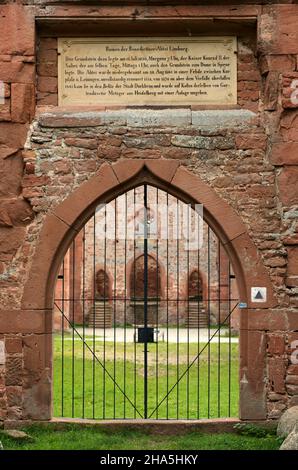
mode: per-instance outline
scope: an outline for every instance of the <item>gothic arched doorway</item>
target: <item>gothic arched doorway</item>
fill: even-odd
[[[224,417],[237,414],[238,400],[238,343],[231,333],[231,319],[236,310],[238,299],[232,299],[228,288],[223,298],[221,259],[224,248],[219,239],[202,217],[197,207],[152,184],[141,183],[101,205],[97,206],[92,216],[74,240],[70,249],[73,254],[69,271],[73,273],[73,282],[80,286],[76,299],[67,298],[68,292],[62,292],[62,302],[56,303],[61,312],[62,328],[55,341],[60,341],[55,358],[55,378],[56,414],[96,418],[174,418],[192,419],[202,417]],[[63,306],[72,301],[73,311],[67,317]],[[76,309],[79,305],[83,313],[81,324],[77,323]],[[187,298],[185,298],[185,273],[187,273]],[[201,271],[207,279],[203,290]],[[225,270],[225,279],[229,279],[229,270]],[[202,322],[202,308],[204,302],[204,322]]]

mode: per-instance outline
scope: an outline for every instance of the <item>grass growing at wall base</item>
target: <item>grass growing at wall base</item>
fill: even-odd
[[[275,450],[279,448],[281,442],[274,435],[268,434],[263,437],[249,436],[225,433],[221,434],[205,434],[193,432],[178,436],[147,435],[143,432],[130,430],[120,430],[116,433],[112,433],[95,427],[83,427],[79,425],[68,425],[62,430],[58,430],[53,426],[42,427],[37,425],[24,429],[33,438],[33,442],[22,441],[18,441],[0,434],[0,439],[5,450],[141,450],[244,450]]]
[[[96,341],[89,337],[85,344],[75,335],[66,337],[63,343],[58,334],[54,341],[54,416],[103,419],[144,418],[144,345],[131,343],[119,343]],[[148,417],[162,419],[196,419],[238,416],[239,381],[238,376],[238,344],[216,343],[206,347],[200,356],[200,361],[194,360],[205,344],[186,343],[174,344],[159,343],[148,345]],[[95,352],[96,358],[91,354],[90,349]],[[193,361],[192,367],[188,368]]]

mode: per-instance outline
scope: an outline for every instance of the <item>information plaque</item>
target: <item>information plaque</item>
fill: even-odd
[[[163,38],[59,38],[58,45],[59,60],[58,61],[59,105],[164,105],[232,105],[237,103],[237,41],[235,37],[201,37],[187,38],[183,37]]]

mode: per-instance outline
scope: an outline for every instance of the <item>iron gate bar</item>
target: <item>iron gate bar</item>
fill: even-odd
[[[124,384],[124,391],[126,394],[126,339],[127,339],[126,335],[127,313],[127,305],[126,296],[125,294],[124,307],[124,373],[123,371],[124,378],[123,376]],[[127,290],[127,224],[126,222],[125,225],[125,239],[124,244],[125,242],[124,253],[124,267],[125,271],[124,276],[124,291],[126,294]],[[125,221],[127,222],[127,191],[125,194]],[[124,420],[126,417],[126,402],[124,399]]]
[[[103,356],[103,362],[104,366],[103,371],[103,419],[105,419],[105,415],[106,391],[106,369],[105,371],[106,365],[106,293],[107,295],[106,291],[107,285],[106,287],[106,282],[104,281],[104,332],[103,341],[104,345]],[[104,279],[107,271],[106,270],[106,262],[107,248],[107,244],[106,235],[105,235],[104,240]],[[106,203],[104,206],[104,221],[105,233],[106,234],[107,223],[106,210]],[[109,296],[109,291],[108,294]]]
[[[197,366],[197,397],[197,419],[199,419],[200,415],[200,362],[198,359]],[[200,319],[200,288],[202,288],[202,286],[200,286],[200,255],[200,250],[198,249],[197,263],[197,267],[198,271],[199,281],[197,284],[198,306],[198,319]],[[198,332],[198,337],[197,352],[199,355],[200,345],[200,323],[198,320],[197,328]],[[198,233],[200,233],[200,219],[198,216]]]
[[[83,419],[85,416],[85,247],[85,227],[84,225],[82,238],[83,246],[83,258],[82,262],[83,266],[83,293],[82,297],[83,305],[83,351],[82,366],[83,372],[82,376],[83,400],[82,407],[82,411]]]
[[[114,238],[115,241],[114,246],[114,277],[113,308],[113,313],[114,323],[113,321],[114,329],[114,384],[114,393],[113,400],[114,416],[114,420],[116,416],[116,384],[115,386],[116,380],[116,295],[117,289],[116,291],[117,285],[117,266],[116,262],[117,258],[117,198],[115,199],[114,222],[114,231],[115,229]]]
[[[96,242],[96,211],[93,216],[93,271],[94,275],[93,276],[93,308],[94,312],[93,331],[93,350],[95,350],[95,325],[96,319],[95,321],[96,303],[95,304],[96,280],[95,274],[96,266],[96,252],[95,248]],[[95,417],[95,395],[96,397],[95,390],[95,359],[93,355],[92,362],[92,389],[93,393],[92,408],[92,412],[93,420]]]
[[[72,413],[74,416],[74,393],[75,373],[74,350],[74,329],[73,331],[73,335],[72,340],[73,338],[72,345]],[[77,239],[74,239],[72,245],[72,295],[74,298],[75,288],[75,240]],[[73,324],[74,322],[74,310],[75,303],[73,300],[72,305],[72,314]]]
[[[63,316],[67,321],[70,326],[82,341],[83,337],[71,322],[62,311],[55,301],[54,304],[56,306]],[[143,416],[138,410],[128,396],[124,394],[124,392],[117,382],[115,384],[116,386],[122,394],[128,401],[141,418],[143,418]],[[97,356],[90,347],[86,341],[85,344],[87,348],[91,354],[101,367],[104,367],[102,362],[101,362]],[[111,375],[107,369],[106,368],[106,372],[110,379],[114,382],[113,376]]]
[[[210,305],[210,296],[211,292],[210,285],[210,275],[211,277],[210,268],[210,228],[209,225],[207,230],[208,237],[207,241],[208,259],[208,264],[207,268],[208,276],[208,418],[210,418],[210,391],[211,393],[210,386],[210,378],[211,374],[210,367],[210,354],[211,350],[210,343],[210,328],[211,324]]]
[[[144,418],[147,419],[148,409],[147,411],[148,403],[148,337],[147,333],[148,325],[148,213],[147,190],[147,186],[145,183],[144,188],[144,244],[144,327],[146,334],[145,333],[144,350]]]
[[[134,250],[133,264],[134,276],[133,274],[134,284],[134,314],[133,312],[134,318],[134,334],[136,339],[137,330],[136,323],[136,262],[135,264],[136,256],[136,235],[135,231],[136,227],[134,222],[133,226],[134,228],[134,243],[133,252]],[[136,357],[137,355],[136,350],[137,346],[135,341],[134,346],[134,401],[136,405],[137,393],[137,378]],[[134,209],[134,213],[135,215],[136,207],[136,190],[135,187],[133,191]],[[134,418],[136,418],[136,415],[134,415]]]
[[[238,303],[237,303],[231,312],[227,316],[224,321],[215,332],[211,337],[209,340],[200,351],[199,355],[196,356],[193,360],[188,367],[179,378],[177,382],[173,385],[169,392],[169,394],[174,390],[177,385],[177,388],[179,384],[182,379],[186,374],[187,372],[197,360],[210,342],[231,315],[235,309],[238,305]],[[164,402],[167,397],[165,396],[161,401],[158,406],[159,407]],[[155,413],[156,409],[155,408],[149,417],[149,420],[153,415]]]
[[[61,409],[62,415],[63,417],[64,409],[64,317],[62,317],[62,333],[61,337],[62,343],[61,348],[62,352],[61,365],[61,378],[62,382],[61,387],[62,398],[61,403]],[[64,292],[65,272],[65,263],[63,258],[62,269],[63,274],[62,283],[62,309],[64,312]]]
[[[167,231],[166,248],[167,270],[167,278],[166,280],[167,284],[166,305],[167,330],[167,385],[167,394],[168,394],[169,388],[169,240],[169,205],[169,196],[167,192],[166,196],[167,206]],[[169,403],[168,396],[167,397],[167,405],[166,412],[167,420],[169,417]]]
[[[221,245],[217,239],[218,251],[218,295],[219,299],[218,306],[218,319],[219,325],[221,322],[221,300],[220,302],[221,294],[221,253],[220,249]],[[220,346],[220,336],[221,332],[219,328],[218,343],[218,368],[217,366],[218,372],[217,376],[218,378],[218,387],[217,394],[218,414],[220,417],[220,359],[221,353]]]
[[[157,309],[156,316],[157,330],[157,334],[156,355],[156,404],[158,404],[159,388],[159,366],[158,368],[159,348],[158,334],[159,328],[159,296],[161,287],[159,284],[159,244],[158,246],[159,238],[159,227],[158,210],[156,216],[157,220],[156,221],[156,229],[157,233],[155,234],[156,238],[156,273],[157,271],[156,280],[156,287]],[[156,187],[156,207],[158,207],[159,201],[159,191]],[[156,419],[158,419],[158,411],[157,409]]]
[[[176,228],[177,234],[177,298],[179,298],[179,267],[180,269],[179,262],[179,219],[179,202],[177,198],[176,200],[177,214],[177,230]],[[176,369],[177,373],[177,381],[179,377],[179,341],[180,337],[179,332],[179,302],[177,302],[177,365]],[[179,419],[179,384],[178,382],[177,390],[176,407],[177,415],[177,419]]]

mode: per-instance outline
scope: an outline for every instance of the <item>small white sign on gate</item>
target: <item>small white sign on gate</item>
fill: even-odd
[[[254,302],[259,303],[263,303],[267,301],[267,288],[265,287],[251,287],[251,301]]]

